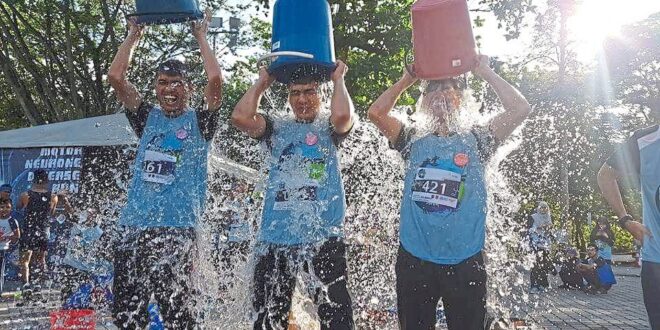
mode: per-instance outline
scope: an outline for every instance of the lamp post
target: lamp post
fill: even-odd
[[[230,34],[230,40],[228,46],[233,51],[237,44],[237,39],[241,24],[241,19],[234,17],[229,17],[229,30],[223,30],[224,21],[222,17],[212,17],[209,26],[209,32],[213,37],[213,47],[214,53],[216,50],[216,43],[218,34],[223,33]]]

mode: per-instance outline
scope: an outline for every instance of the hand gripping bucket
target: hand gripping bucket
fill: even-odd
[[[334,41],[330,7],[327,0],[277,0],[274,6],[273,19],[272,53],[263,57],[260,61],[271,57],[272,62],[267,70],[280,82],[286,84],[290,82],[292,73],[302,69],[307,73],[315,76],[322,81],[328,80],[332,72],[336,68],[335,62]]]
[[[145,24],[149,25],[177,23],[201,19],[203,15],[198,6],[197,0],[136,0],[136,13],[128,15],[129,17],[134,16],[138,24]]]
[[[94,330],[96,326],[95,319],[95,314],[94,310],[84,309],[67,309],[63,310],[58,310],[50,313],[50,330]]]
[[[430,80],[443,79],[458,76],[472,70],[476,66],[477,53],[466,0],[418,0],[412,7],[413,43],[414,56],[415,60],[414,67],[414,73],[419,79]]]

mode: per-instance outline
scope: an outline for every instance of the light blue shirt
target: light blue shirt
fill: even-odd
[[[476,131],[444,137],[427,135],[415,141],[411,139],[412,132],[403,133],[399,138],[409,141],[399,141],[397,149],[401,151],[407,160],[403,195],[401,204],[400,241],[404,249],[418,258],[438,264],[455,265],[480,252],[484,248],[487,204],[487,194],[484,176],[484,162],[490,153],[479,151],[493,149],[494,140],[489,133],[477,133]]]
[[[260,241],[274,244],[291,245],[319,242],[331,237],[341,237],[343,233],[343,224],[346,206],[344,190],[339,169],[339,161],[331,127],[328,123],[301,123],[293,121],[275,123],[269,141],[272,157],[272,162],[265,194],[264,208],[260,230]]]
[[[643,222],[650,230],[652,237],[645,236],[641,256],[642,260],[660,263],[660,128],[656,128],[655,132],[646,135],[637,140],[640,154],[640,183],[642,194],[643,216]]]
[[[132,182],[128,194],[128,201],[120,217],[119,225],[123,226],[144,228],[155,227],[172,227],[185,228],[194,227],[204,210],[206,197],[207,161],[209,143],[202,136],[195,111],[189,109],[179,116],[174,118],[167,117],[160,108],[155,107],[150,111],[140,142],[135,163]]]

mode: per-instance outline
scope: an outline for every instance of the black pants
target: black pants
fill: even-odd
[[[318,306],[318,315],[321,322],[321,329],[341,330],[354,328],[351,298],[347,289],[347,280],[346,247],[343,241],[335,238],[331,238],[318,247],[267,246],[263,254],[259,255],[254,275],[254,298],[253,305],[257,315],[257,319],[254,324],[254,329],[286,329],[288,325],[288,315],[296,282],[296,273],[301,270],[313,274],[325,288],[319,288],[313,296],[313,300]],[[308,264],[311,259],[311,270]]]
[[[194,250],[195,233],[193,229],[185,228],[152,228],[138,231],[132,229],[121,232],[122,240],[115,253],[113,291],[114,296],[113,313],[115,324],[119,329],[143,329],[148,323],[147,307],[152,294],[158,304],[165,328],[170,329],[192,329],[195,325],[195,318],[191,308],[194,303],[190,296],[194,296],[189,287],[192,266],[191,261]]]
[[[583,285],[583,280],[582,275],[580,275],[577,269],[573,263],[566,263],[563,264],[559,273],[561,279],[564,284],[569,287],[576,288],[581,288]]]
[[[486,281],[487,277],[481,252],[456,265],[441,265],[419,259],[400,247],[398,254],[396,266],[396,279],[397,305],[400,330],[435,329],[436,319],[436,311],[438,302],[442,297],[448,328],[459,330],[483,329],[485,324],[486,302]]]
[[[652,330],[660,330],[660,263],[656,263],[647,261],[643,261],[642,265],[641,278],[644,301],[650,324]]]
[[[542,249],[534,249],[535,259],[534,265],[532,269],[530,275],[530,287],[537,288],[541,287],[545,288],[549,287],[548,277],[548,273],[553,266],[549,258],[549,251]]]

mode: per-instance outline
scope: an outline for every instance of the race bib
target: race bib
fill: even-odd
[[[445,170],[433,168],[420,168],[417,172],[412,188],[412,201],[433,205],[441,205],[452,209],[456,209],[458,205],[461,180],[461,175],[457,173]]]
[[[142,179],[145,181],[161,184],[170,184],[174,181],[175,177],[176,157],[168,154],[147,150],[145,153],[143,164],[143,170]]]
[[[299,188],[287,189],[283,184],[277,192],[275,197],[274,210],[290,210],[296,208],[300,203],[309,202],[317,202],[317,194],[318,184],[314,183],[310,183]]]

